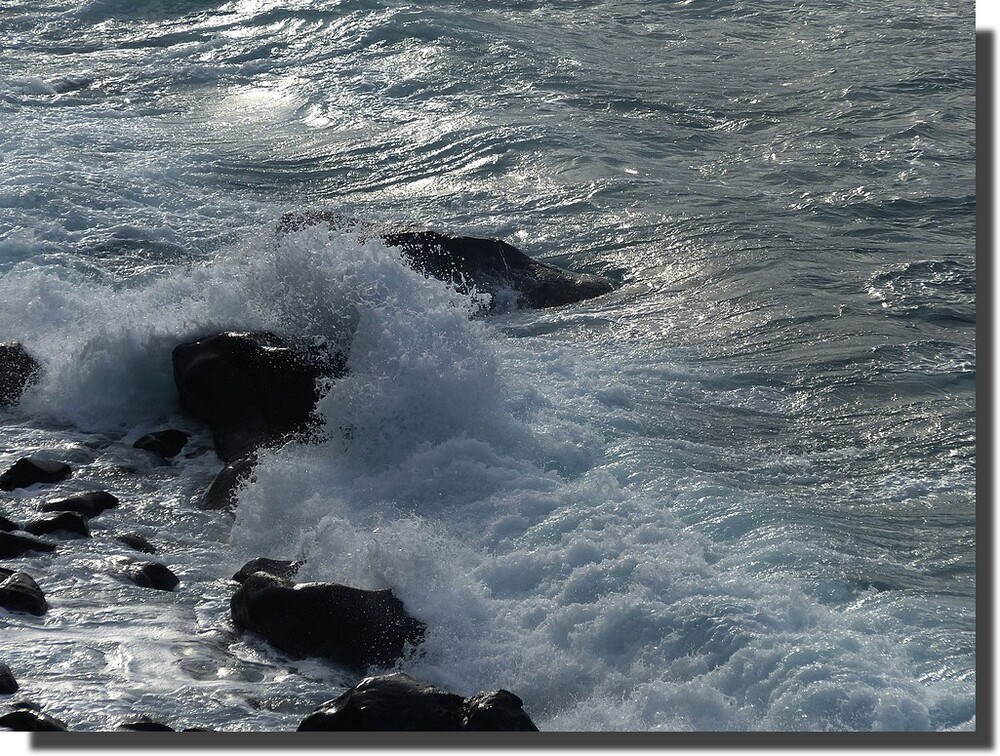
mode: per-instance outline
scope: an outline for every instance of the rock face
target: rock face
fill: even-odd
[[[173,591],[179,584],[179,580],[175,574],[164,565],[157,562],[140,562],[136,561],[128,564],[125,568],[125,574],[132,582],[141,587],[165,591]]]
[[[0,343],[0,406],[10,405],[16,403],[27,386],[36,379],[39,369],[39,363],[26,352],[21,344],[17,342]]]
[[[11,695],[20,688],[8,665],[4,663],[0,663],[0,695]]]
[[[6,577],[0,585],[0,607],[13,611],[25,612],[37,616],[44,615],[48,609],[48,605],[41,590],[35,581],[28,574],[21,572],[16,572]]]
[[[299,725],[298,731],[538,731],[529,716],[523,711],[521,698],[505,690],[485,692],[466,698],[420,682],[402,672],[366,678],[337,698],[323,703]]]
[[[251,475],[255,462],[253,456],[245,456],[227,464],[216,477],[200,503],[200,508],[206,510],[222,510],[231,511],[235,509],[237,504],[235,493],[237,487],[240,482]]]
[[[417,644],[423,639],[425,625],[407,614],[403,604],[390,590],[367,591],[330,583],[309,583],[297,585],[288,580],[257,571],[246,578],[231,600],[231,614],[236,630],[255,632],[281,651],[296,657],[319,656],[355,671],[364,672],[371,666],[390,666],[402,655],[407,644]]]
[[[279,231],[296,231],[306,226],[327,223],[336,228],[360,228],[362,237],[377,236],[389,246],[398,247],[410,265],[425,274],[453,284],[458,290],[468,292],[474,289],[493,295],[493,309],[498,309],[508,302],[520,307],[541,308],[565,305],[609,293],[614,287],[608,279],[596,275],[576,273],[532,259],[516,248],[501,240],[444,234],[426,229],[361,223],[332,212],[286,213],[279,222]]]
[[[56,548],[55,544],[19,533],[0,531],[0,558],[8,559],[18,557],[30,552],[51,552]]]
[[[165,430],[146,434],[135,441],[133,447],[150,452],[166,459],[171,458],[179,454],[187,442],[189,435],[182,431],[174,429]]]
[[[340,354],[327,354],[317,348],[294,345],[269,332],[226,332],[179,345],[173,351],[174,378],[183,408],[210,426],[218,455],[228,463],[246,455],[258,446],[274,441],[288,434],[305,430],[318,397],[317,380],[324,377],[335,378],[345,374],[344,359]]]
[[[76,512],[62,512],[54,516],[34,521],[26,524],[23,530],[37,536],[55,533],[67,533],[84,537],[91,537],[89,526],[86,518]]]
[[[26,457],[19,460],[10,468],[0,476],[0,490],[9,491],[39,483],[52,484],[63,480],[71,475],[71,468],[66,464],[52,461]]]
[[[72,512],[87,518],[92,518],[97,516],[107,509],[119,507],[119,499],[106,491],[91,491],[44,503],[38,509],[43,512]]]

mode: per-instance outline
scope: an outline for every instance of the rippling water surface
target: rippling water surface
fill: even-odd
[[[971,3],[615,2],[164,2],[0,3],[0,340],[20,339],[44,364],[44,378],[15,409],[0,411],[0,465],[41,449],[78,468],[58,492],[104,487],[124,503],[93,521],[94,538],[24,562],[53,604],[44,619],[3,613],[4,655],[29,697],[76,729],[105,730],[138,711],[178,727],[285,731],[354,679],[316,660],[292,661],[258,640],[234,636],[228,614],[232,572],[249,557],[305,558],[302,578],[393,589],[430,629],[421,653],[400,663],[405,672],[464,694],[500,686],[517,692],[542,730],[974,730],[975,492],[974,31]],[[357,323],[346,377],[318,405],[329,428],[355,427],[353,442],[292,445],[262,455],[254,485],[243,490],[235,521],[195,506],[219,466],[206,431],[178,413],[168,357],[173,344],[223,328],[260,328],[341,338],[344,319]],[[619,281],[613,294],[572,306],[469,320],[463,297],[404,268],[388,250],[321,227],[277,236],[281,213],[306,208],[503,238],[538,258]],[[183,582],[177,593],[153,595],[117,578],[121,528],[145,533]],[[130,445],[140,434],[170,424],[196,433],[177,463],[158,467]],[[4,493],[1,512],[23,521],[52,490]]]

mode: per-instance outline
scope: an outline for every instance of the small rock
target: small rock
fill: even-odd
[[[144,715],[126,720],[117,725],[117,729],[124,731],[163,732],[174,732],[175,730],[167,725],[155,721]]]
[[[9,666],[5,663],[0,662],[0,695],[11,695],[20,688]]]
[[[61,532],[69,533],[89,538],[91,535],[87,519],[78,513],[68,511],[59,513],[55,516],[34,521],[25,525],[24,530],[29,533],[38,536]]]
[[[237,507],[236,489],[243,480],[251,475],[256,461],[252,455],[238,459],[226,465],[218,474],[199,505],[202,510],[221,510],[232,511]]]
[[[257,558],[246,562],[233,576],[233,580],[242,583],[251,575],[256,572],[262,572],[278,578],[289,580],[296,575],[302,563],[296,561],[280,560],[265,558]]]
[[[7,532],[19,529],[18,525],[11,520],[4,516],[0,515],[0,531],[4,531]]]
[[[157,550],[148,540],[141,535],[136,533],[124,533],[116,536],[117,540],[125,544],[136,551],[151,554],[156,554]]]
[[[56,549],[56,544],[19,533],[0,531],[0,558],[8,559],[18,557],[30,552],[50,552]]]
[[[9,730],[27,732],[58,731],[68,731],[67,726],[62,721],[41,712],[35,707],[25,701],[15,705],[14,710],[0,717],[0,726]]]
[[[71,468],[64,463],[27,457],[19,460],[9,469],[0,476],[0,490],[9,491],[39,483],[52,484],[68,478],[71,474]]]
[[[38,509],[43,512],[73,512],[88,518],[96,517],[104,511],[119,506],[119,499],[106,491],[91,491],[44,503]]]
[[[7,577],[0,584],[0,606],[11,611],[25,612],[37,616],[44,615],[48,610],[48,604],[38,584],[26,573],[17,571]]]
[[[0,343],[0,406],[11,405],[18,401],[26,387],[36,379],[40,368],[39,364],[31,355],[26,352],[21,344],[17,342]]]
[[[171,570],[161,563],[147,561],[145,562],[133,562],[126,566],[125,572],[131,581],[141,587],[165,591],[173,591],[179,584],[179,579]]]
[[[134,448],[138,448],[168,459],[178,455],[189,439],[189,434],[175,429],[167,429],[162,431],[154,432],[141,437],[133,443]]]

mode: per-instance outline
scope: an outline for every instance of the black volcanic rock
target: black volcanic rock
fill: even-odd
[[[65,511],[59,513],[54,516],[30,522],[24,526],[24,530],[33,535],[38,536],[62,532],[69,533],[89,538],[91,535],[87,519],[78,513]]]
[[[11,611],[25,612],[37,616],[44,615],[48,609],[48,605],[43,593],[38,585],[30,576],[23,572],[14,572],[3,580],[0,584],[0,606]]]
[[[63,480],[71,475],[71,468],[64,463],[27,457],[19,460],[10,468],[0,476],[0,490],[9,491],[39,483],[52,484]]]
[[[328,211],[312,211],[303,213],[286,213],[279,222],[278,230],[286,232],[321,223],[328,223],[334,228],[354,228],[360,230],[362,240],[367,236],[379,237],[389,246],[398,247],[409,265],[425,274],[452,284],[460,291],[469,292],[473,289],[493,295],[492,309],[500,309],[510,298],[519,307],[541,308],[565,305],[609,293],[614,287],[608,279],[600,276],[573,272],[533,259],[508,243],[500,240],[445,234],[422,228],[362,223]]]
[[[38,362],[17,342],[0,343],[0,406],[15,404],[20,398],[25,388],[36,379],[40,368]]]
[[[0,728],[5,728],[9,730],[27,732],[62,731],[67,731],[68,729],[65,723],[49,715],[43,713],[27,702],[22,702],[14,705],[13,710],[0,717]]]
[[[261,572],[281,579],[290,580],[296,575],[301,565],[298,561],[282,560],[277,560],[266,558],[256,558],[247,562],[234,574],[232,579],[241,583],[256,572]]]
[[[50,552],[56,549],[55,544],[43,540],[19,533],[13,532],[0,531],[0,558],[9,559],[18,557],[30,552]]]
[[[140,587],[172,592],[179,584],[179,580],[176,575],[163,564],[149,561],[134,561],[125,566],[125,574],[133,582]]]
[[[529,716],[523,711],[521,698],[505,690],[485,692],[466,698],[420,682],[402,672],[366,678],[340,696],[322,704],[301,722],[297,731],[538,731]]]
[[[336,378],[345,374],[345,360],[339,353],[329,354],[322,349],[305,344],[294,344],[269,332],[225,332],[178,345],[172,352],[174,377],[183,408],[210,426],[218,455],[227,463],[244,456],[259,446],[274,442],[289,434],[306,430],[315,404],[319,397],[317,381],[322,378]]]
[[[136,551],[151,554],[156,554],[157,550],[146,538],[139,534],[135,533],[122,533],[115,536],[117,540],[125,544]]]
[[[229,463],[220,471],[204,496],[199,506],[202,510],[219,510],[232,511],[237,507],[236,489],[240,482],[251,475],[255,464],[255,459],[251,456],[244,456]]]
[[[370,666],[391,666],[401,657],[407,644],[417,644],[423,639],[425,625],[408,615],[402,602],[389,590],[367,591],[330,583],[308,583],[297,585],[289,581],[259,571],[246,577],[231,599],[231,615],[237,631],[250,631],[259,635],[283,652],[296,657],[319,656],[355,671],[363,672]]]
[[[11,695],[20,688],[9,666],[5,663],[0,663],[0,695]]]
[[[107,509],[119,507],[119,499],[106,491],[91,491],[44,503],[38,507],[41,512],[73,512],[87,518],[92,518],[97,516]]]
[[[144,435],[134,442],[133,447],[150,452],[166,459],[171,458],[179,454],[189,439],[189,434],[175,429],[168,429]]]

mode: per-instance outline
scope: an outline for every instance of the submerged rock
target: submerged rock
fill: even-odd
[[[144,715],[133,717],[123,721],[117,725],[117,729],[121,731],[150,732],[175,732],[174,728],[162,723],[156,721]]]
[[[0,606],[11,611],[25,612],[37,616],[44,615],[48,610],[48,605],[43,593],[37,583],[26,573],[17,571],[5,578],[0,584]]]
[[[281,579],[290,580],[298,573],[301,562],[286,560],[277,560],[266,558],[257,558],[246,562],[233,576],[233,580],[242,583],[254,573],[261,572]]]
[[[20,688],[9,666],[5,663],[0,662],[0,695],[10,695],[16,692]]]
[[[166,459],[171,458],[179,454],[189,439],[189,434],[175,429],[168,429],[144,435],[134,442],[133,447],[150,452]]]
[[[19,460],[10,468],[0,476],[0,490],[9,491],[39,483],[52,484],[63,480],[71,475],[71,468],[66,463],[27,457]]]
[[[542,308],[565,305],[609,293],[614,287],[611,281],[601,276],[572,272],[531,258],[515,247],[501,240],[445,234],[421,228],[360,223],[331,212],[286,213],[279,223],[279,230],[287,232],[326,222],[335,228],[359,228],[363,236],[378,236],[389,246],[398,247],[409,264],[426,275],[451,283],[460,291],[469,292],[473,289],[492,295],[494,310],[510,299],[519,307]]]
[[[9,730],[27,732],[60,731],[69,730],[64,722],[42,712],[35,706],[27,702],[20,702],[14,705],[13,710],[0,717],[0,728],[5,728]]]
[[[257,571],[246,577],[231,599],[231,616],[238,632],[250,631],[261,636],[279,650],[296,657],[318,656],[355,671],[363,672],[371,666],[390,666],[402,656],[407,645],[420,643],[424,635],[425,625],[408,615],[403,604],[390,590],[366,591],[332,583],[309,583],[296,585],[290,581]]]
[[[200,503],[200,508],[206,510],[221,510],[232,511],[237,507],[236,489],[242,481],[251,475],[255,464],[255,459],[251,456],[245,456],[227,464],[218,474]]]
[[[146,538],[139,534],[135,533],[124,533],[116,535],[116,539],[136,551],[151,554],[156,554],[157,550]]]
[[[402,672],[366,678],[340,696],[322,704],[299,724],[298,731],[538,731],[536,727],[524,710],[522,700],[509,691],[501,690],[480,693],[468,698],[422,683]]]
[[[319,395],[317,381],[323,378],[337,378],[345,373],[345,359],[338,353],[330,354],[316,347],[293,344],[269,332],[226,332],[178,345],[173,351],[173,372],[182,407],[210,426],[217,453],[227,463],[244,456],[259,446],[274,442],[289,434],[306,430]]]
[[[19,533],[13,532],[0,531],[0,558],[8,559],[18,557],[30,552],[50,552],[56,549],[56,545],[47,541]]]
[[[15,522],[4,516],[0,515],[0,531],[9,532],[9,531],[18,530],[19,526]]]
[[[15,404],[20,398],[25,388],[36,379],[40,369],[38,362],[29,354],[19,342],[0,343],[0,406]]]
[[[62,532],[69,533],[89,538],[91,535],[87,519],[78,513],[65,511],[51,517],[30,522],[25,525],[24,530],[33,535],[37,536]]]
[[[87,518],[92,518],[97,516],[107,509],[119,507],[119,499],[106,491],[91,491],[60,499],[47,502],[39,506],[39,511],[46,512],[73,512]]]
[[[125,566],[125,574],[132,582],[141,587],[165,591],[173,591],[179,584],[179,579],[171,570],[161,563],[148,561],[134,561]]]

